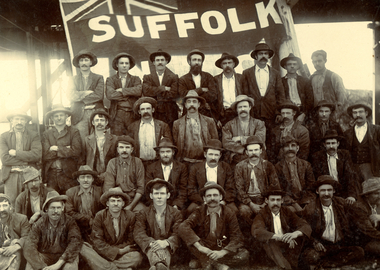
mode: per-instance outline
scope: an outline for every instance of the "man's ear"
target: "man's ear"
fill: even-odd
[[[167,199],[169,199],[171,194],[169,191],[167,194]]]

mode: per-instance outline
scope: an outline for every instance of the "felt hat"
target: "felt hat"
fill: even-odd
[[[145,194],[150,194],[153,186],[158,183],[162,184],[166,186],[168,191],[171,193],[174,191],[174,186],[170,183],[169,182],[159,178],[155,178],[154,180],[149,181],[146,185],[145,190]]]
[[[69,115],[70,117],[72,114],[72,112],[68,109],[67,109],[61,104],[55,104],[57,105],[53,105],[52,110],[46,113],[45,118],[48,119],[53,115],[58,112],[63,112]]]
[[[197,49],[195,49],[191,51],[187,56],[187,61],[189,62],[191,58],[192,55],[194,54],[198,54],[202,56],[202,62],[204,61],[205,57],[204,53]]]
[[[19,109],[15,110],[14,110],[10,112],[7,116],[8,121],[11,122],[12,118],[16,116],[20,116],[25,118],[27,123],[32,120],[32,117],[26,114],[26,112],[24,112]]]
[[[368,179],[362,183],[363,192],[360,195],[368,194],[374,192],[378,190],[380,190],[380,178],[378,177],[373,177]]]
[[[330,129],[326,131],[325,136],[320,140],[323,141],[324,141],[328,139],[334,139],[341,140],[345,138],[343,137],[338,135],[338,132],[334,129]]]
[[[298,139],[297,139],[291,135],[287,135],[282,141],[281,146],[282,144],[282,148],[283,147],[288,144],[294,142],[298,145],[299,145],[299,143]]]
[[[263,147],[263,143],[262,139],[258,136],[257,135],[253,135],[249,137],[248,137],[246,141],[246,144],[244,146],[246,149],[248,145],[256,144],[260,144],[261,146],[262,147]]]
[[[114,70],[118,70],[117,63],[118,65],[118,60],[123,57],[125,57],[129,58],[130,64],[130,68],[128,69],[132,69],[135,65],[135,60],[132,55],[131,55],[127,53],[124,52],[117,54],[114,58],[112,62],[112,66]]]
[[[255,50],[252,51],[250,55],[252,59],[257,59],[257,52],[262,51],[268,51],[269,53],[269,58],[270,58],[274,55],[274,51],[270,49],[270,47],[265,43],[258,43],[257,45],[256,43]]]
[[[98,61],[96,56],[94,54],[87,50],[82,50],[74,57],[72,62],[75,67],[79,68],[79,61],[82,57],[86,57],[90,58],[90,59],[92,63],[91,67],[96,65]]]
[[[139,108],[142,103],[149,103],[151,104],[153,109],[156,109],[157,103],[157,102],[154,98],[148,97],[141,97],[134,103],[133,110],[136,115],[140,114],[139,113]]]
[[[299,112],[299,107],[291,101],[290,100],[286,100],[282,102],[278,107],[279,111],[281,111],[281,109],[287,108],[292,109],[296,112]]]
[[[25,184],[37,178],[41,177],[41,170],[37,170],[36,168],[29,166],[23,170],[23,176],[24,180],[23,184]]]
[[[298,63],[299,68],[298,69],[302,67],[303,64],[301,59],[298,57],[297,57],[292,53],[290,53],[288,57],[284,58],[280,61],[280,64],[285,70],[286,68],[287,61],[292,60],[297,61]]]
[[[334,103],[330,102],[329,102],[326,100],[322,100],[317,103],[317,105],[312,109],[315,111],[316,111],[321,107],[329,107],[331,110],[332,113],[334,111],[336,107]]]
[[[73,173],[73,178],[76,179],[81,175],[85,175],[90,174],[94,177],[97,177],[98,175],[98,173],[97,172],[92,170],[90,167],[91,166],[85,165],[81,165],[83,166],[80,166],[79,170]]]
[[[90,118],[90,122],[91,124],[93,120],[96,115],[102,115],[106,117],[109,122],[110,118],[110,115],[106,112],[104,108],[97,108],[99,109],[95,109],[95,111],[91,114]]]
[[[318,189],[321,185],[331,185],[335,188],[333,189],[339,189],[341,186],[339,182],[335,180],[332,176],[328,175],[322,175],[320,176],[319,176],[317,181],[315,182],[314,183],[314,189]]]
[[[159,50],[150,54],[149,58],[151,62],[154,62],[156,56],[164,56],[166,60],[167,58],[167,62],[168,64],[171,60],[171,55],[169,53],[165,52],[160,49]]]
[[[218,184],[214,182],[210,181],[206,182],[203,188],[201,188],[199,192],[202,198],[204,196],[206,191],[210,189],[214,189],[215,188],[219,190],[219,191],[223,196],[223,197],[225,196],[225,192],[223,188]]]
[[[125,205],[128,205],[130,201],[130,197],[125,193],[124,193],[120,187],[113,187],[115,188],[110,188],[107,192],[103,193],[101,197],[100,198],[100,202],[104,205],[106,206],[106,204],[109,198],[113,196],[121,196],[125,203]]]
[[[132,145],[133,148],[135,148],[136,143],[134,139],[129,136],[125,135],[120,135],[122,136],[118,136],[116,141],[117,141],[116,145],[118,146],[119,141],[120,142],[124,143],[128,143]]]
[[[364,108],[367,112],[368,110],[368,116],[366,117],[371,117],[372,115],[372,111],[371,107],[368,103],[364,102],[358,102],[348,107],[347,110],[348,115],[352,117],[352,110],[355,109],[360,108]]]
[[[53,190],[54,191],[49,191],[47,194],[46,199],[42,207],[43,211],[46,211],[46,206],[51,202],[55,202],[59,201],[66,202],[68,198],[66,195],[60,195],[57,191]]]
[[[186,100],[189,98],[197,98],[203,105],[207,102],[206,101],[203,97],[199,96],[195,90],[190,90],[190,92],[189,90],[187,94],[183,99],[183,103],[186,103]]]
[[[238,58],[231,54],[227,52],[223,52],[225,53],[222,53],[221,58],[220,58],[215,62],[215,66],[222,69],[222,65],[221,67],[222,62],[226,59],[231,59],[233,60],[235,64],[235,69],[238,66],[239,62]]]
[[[0,193],[0,199],[4,199],[8,200],[9,204],[12,204],[12,202],[9,196],[3,193]]]
[[[269,198],[268,197],[271,195],[277,195],[284,196],[286,193],[283,191],[277,186],[272,186],[272,185],[264,192],[263,197]]]
[[[238,103],[245,101],[248,101],[251,105],[252,108],[254,105],[254,99],[250,97],[249,97],[246,95],[238,95],[235,100],[236,101],[231,104],[231,110],[232,108],[235,112],[237,111],[236,106],[237,108]]]
[[[220,140],[216,139],[210,139],[209,141],[208,139],[207,146],[206,144],[203,148],[205,152],[208,149],[213,149],[218,150],[222,152],[225,151],[222,146],[222,144]]]
[[[163,137],[159,142],[158,147],[157,145],[154,149],[155,151],[159,151],[162,148],[171,148],[175,150],[179,150],[177,148],[172,142],[169,138]]]

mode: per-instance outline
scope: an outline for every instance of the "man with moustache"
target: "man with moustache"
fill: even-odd
[[[273,57],[274,53],[266,43],[259,43],[255,46],[255,50],[249,55],[255,60],[256,64],[252,67],[243,71],[242,80],[242,94],[247,95],[255,100],[255,105],[253,109],[253,114],[257,119],[264,120],[267,131],[267,137],[270,132],[269,132],[274,126],[276,118],[280,118],[276,109],[285,99],[285,95],[280,73],[268,65],[267,65],[269,58]]]
[[[380,255],[380,232],[379,227],[380,215],[377,213],[380,213],[379,202],[380,204],[380,178],[376,178],[378,177],[368,179],[362,183],[363,187],[363,191],[360,195],[358,202],[351,207],[349,211],[352,220],[356,227],[356,233],[355,231],[356,239],[356,244],[364,248],[366,253],[378,256]]]
[[[189,167],[195,163],[202,162],[204,157],[203,146],[211,139],[218,139],[218,134],[215,122],[214,120],[198,112],[199,108],[207,102],[203,97],[199,96],[195,90],[190,90],[184,98],[183,100],[187,109],[187,113],[179,119],[174,122],[173,127],[173,139],[178,149],[177,160],[186,163]]]
[[[70,216],[75,219],[80,229],[82,235],[82,239],[87,242],[92,243],[90,236],[94,218],[97,212],[104,208],[100,202],[100,198],[102,194],[102,188],[98,186],[94,186],[93,183],[96,177],[97,177],[97,173],[91,169],[88,165],[83,165],[85,166],[80,166],[79,170],[73,174],[73,178],[79,182],[79,186],[76,186],[66,191],[67,198],[66,209],[66,213]]]
[[[310,118],[312,110],[314,106],[314,101],[313,90],[309,79],[298,75],[297,72],[302,66],[302,60],[298,57],[297,57],[291,52],[288,57],[282,59],[280,63],[282,68],[286,69],[287,73],[282,79],[283,84],[285,93],[285,98],[291,101],[299,107],[299,112],[297,116],[297,121],[304,123]]]
[[[312,165],[315,177],[317,178],[322,175],[330,175],[341,184],[341,188],[336,193],[336,195],[345,199],[347,204],[352,205],[358,198],[361,189],[358,172],[352,162],[350,154],[347,150],[338,149],[340,142],[343,138],[334,130],[328,130],[322,140],[325,149],[315,153],[312,157]]]
[[[190,66],[190,71],[186,74],[179,78],[178,85],[178,93],[180,97],[185,98],[191,90],[196,92],[198,96],[202,97],[205,101],[199,109],[199,112],[204,115],[212,118],[217,121],[219,113],[216,108],[215,103],[218,97],[218,93],[215,82],[214,77],[209,73],[202,71],[202,68],[205,57],[204,53],[194,48],[187,56],[187,61]],[[182,101],[185,103],[185,100]]]
[[[310,137],[310,147],[309,156],[311,160],[312,155],[317,152],[324,149],[323,142],[322,138],[324,137],[328,129],[336,130],[339,136],[343,136],[343,131],[339,123],[336,122],[331,119],[331,115],[335,110],[335,104],[322,99],[314,108],[312,113],[314,117],[312,121],[306,126],[308,128]],[[345,149],[345,143],[342,141],[340,145],[341,149]]]
[[[325,268],[338,267],[359,261],[364,255],[364,250],[358,246],[352,245],[356,236],[350,225],[350,219],[348,209],[350,208],[343,198],[334,196],[335,191],[341,186],[334,178],[329,175],[321,175],[315,183],[314,187],[318,195],[316,199],[307,205],[303,211],[302,216],[311,226],[312,232],[309,245],[305,250],[303,254],[303,260],[309,265]]]
[[[144,75],[143,79],[142,92],[144,96],[153,98],[157,100],[157,104],[155,112],[155,118],[168,124],[171,129],[173,124],[173,123],[178,117],[178,111],[179,109],[176,103],[176,99],[178,98],[178,75],[173,73],[171,70],[166,67],[170,62],[171,58],[170,54],[159,49],[158,51],[152,53],[149,58],[155,68],[151,70],[151,74],[147,75]]]
[[[22,192],[23,176],[23,170],[28,166],[37,167],[37,162],[41,160],[42,152],[41,142],[37,132],[28,130],[25,125],[33,119],[25,113],[20,111],[15,111],[6,117],[11,124],[11,129],[1,134],[0,141],[0,154],[2,165],[1,181],[4,185],[4,192],[10,197],[11,203],[13,206],[18,195]]]
[[[251,231],[253,236],[262,243],[264,249],[268,257],[273,261],[282,269],[298,269],[298,261],[305,241],[310,237],[311,229],[310,225],[303,219],[299,217],[288,208],[287,207],[283,207],[285,192],[277,189],[268,189],[265,195],[265,201],[267,205],[259,213],[254,219]]]
[[[232,106],[236,99],[236,97],[242,93],[241,82],[242,75],[235,72],[234,68],[238,66],[239,62],[238,58],[231,54],[224,52],[221,56],[215,63],[215,66],[222,69],[224,71],[214,77],[218,88],[218,103],[217,110],[220,114],[220,118],[218,124],[223,126],[230,121],[236,117],[236,110],[232,110]]]
[[[158,145],[155,149],[159,156],[159,160],[152,164],[147,167],[146,172],[146,182],[147,184],[151,181],[157,178],[162,179],[166,181],[171,184],[173,188],[168,199],[167,203],[175,208],[179,210],[183,210],[185,206],[187,199],[187,194],[188,172],[187,167],[183,164],[174,159],[177,148],[168,138],[162,138]]]
[[[27,261],[26,270],[39,269],[49,269],[78,270],[79,255],[82,245],[81,235],[78,227],[74,219],[64,213],[65,202],[67,201],[67,195],[60,195],[55,191],[50,191],[42,208],[45,214],[36,222],[33,225],[24,247],[24,255]]]
[[[118,72],[114,75],[106,79],[106,97],[111,101],[110,114],[110,119],[111,133],[118,136],[126,134],[127,127],[136,120],[133,111],[133,105],[142,94],[142,87],[141,80],[138,76],[134,76],[129,73],[129,70],[135,66],[135,60],[130,54],[122,52],[116,55],[112,62],[112,67]]]
[[[107,129],[108,127],[110,117],[108,113],[103,109],[97,109],[90,115],[90,121],[94,129],[93,133],[86,137],[85,142],[86,164],[93,170],[98,173],[98,176],[101,183],[104,181],[104,173],[106,170],[109,161],[116,156],[116,144],[117,136],[109,133]]]
[[[136,147],[136,142],[131,137],[123,135],[118,137],[117,142],[117,151],[119,156],[112,159],[108,163],[103,186],[103,192],[107,192],[111,188],[120,187],[131,199],[124,209],[137,213],[146,207],[140,200],[144,194],[145,178],[145,172],[143,164],[139,158],[132,156],[132,153]]]
[[[310,202],[316,198],[312,187],[315,181],[312,167],[308,161],[296,157],[299,150],[298,140],[289,135],[284,138],[282,146],[284,155],[284,158],[275,165],[276,172],[278,176],[281,189],[286,193],[282,196],[283,201],[283,205],[287,206],[294,212],[300,211]]]
[[[38,170],[33,167],[29,167],[23,170],[24,184],[25,189],[16,199],[15,208],[15,212],[21,214],[26,215],[28,219],[30,224],[32,224],[38,220],[43,213],[42,206],[46,199],[47,193],[53,189],[48,188],[42,184],[41,174],[39,170]]]
[[[127,134],[131,137],[137,142],[135,151],[135,155],[141,159],[143,163],[145,168],[157,160],[156,153],[154,149],[157,145],[160,139],[165,137],[172,140],[171,130],[168,125],[164,122],[157,119],[153,118],[153,114],[157,106],[157,102],[155,99],[148,97],[142,97],[135,102],[134,107],[134,112],[141,115],[141,119],[132,123],[127,130]]]
[[[366,119],[372,116],[372,111],[371,107],[363,102],[359,102],[352,105],[347,108],[347,113],[354,119],[353,126],[346,130],[344,134],[347,144],[347,148],[350,152],[353,163],[357,166],[362,178],[362,181],[373,177],[380,177],[380,125],[374,125]]]
[[[249,252],[243,248],[243,236],[240,230],[236,216],[231,209],[220,203],[223,199],[225,195],[225,191],[221,186],[214,182],[207,182],[204,187],[200,190],[200,194],[203,198],[205,204],[195,210],[179,227],[179,235],[187,245],[190,251],[197,259],[190,261],[189,268],[216,269],[231,269],[228,267],[238,267],[247,263],[249,259]]]
[[[268,158],[271,162],[276,163],[282,159],[283,159],[283,151],[281,147],[284,140],[286,136],[290,135],[298,140],[299,148],[297,155],[300,159],[306,160],[309,155],[309,147],[310,145],[309,132],[299,121],[294,121],[295,115],[299,112],[299,108],[295,104],[288,100],[287,100],[280,104],[279,109],[281,113],[282,119],[282,123],[273,128],[268,145]]]
[[[261,158],[262,150],[264,146],[262,139],[258,135],[253,135],[246,140],[245,151],[248,157],[247,159],[242,161],[235,166],[235,182],[237,193],[237,198],[240,204],[238,207],[240,214],[247,224],[251,227],[254,216],[256,216],[261,209],[265,207],[265,199],[263,196],[268,188],[273,187],[279,187],[279,181],[273,164],[268,161]]]
[[[245,145],[247,138],[253,135],[260,136],[265,145],[266,135],[266,129],[265,124],[263,121],[253,118],[250,114],[250,112],[254,106],[254,100],[246,95],[240,95],[236,97],[235,102],[231,104],[231,109],[235,111],[238,115],[237,117],[227,123],[223,128],[223,147],[230,152],[229,160],[232,167],[233,167],[238,163],[248,157],[245,153]]]
[[[148,194],[154,203],[148,208],[139,212],[136,217],[136,221],[134,229],[134,239],[148,258],[150,265],[149,270],[166,270],[170,268],[172,254],[174,254],[180,243],[180,240],[178,234],[178,228],[182,221],[182,216],[180,211],[167,204],[167,202],[174,188],[170,183],[162,179],[157,178],[146,185],[146,194]]]
[[[66,125],[66,120],[72,113],[61,105],[58,105],[46,114],[45,118],[50,119],[54,122],[54,126],[50,129],[46,130],[42,135],[43,165],[43,181],[50,187],[62,194],[63,194],[70,188],[77,185],[76,179],[72,179],[72,174],[76,171],[79,166],[78,164],[83,157],[82,148],[82,141],[78,129]]]
[[[26,216],[22,214],[16,213],[13,212],[12,206],[10,198],[6,194],[0,193],[0,269],[7,270],[19,270],[22,256],[22,250],[24,250],[24,245],[29,233],[30,229],[30,225]]]
[[[72,115],[71,120],[72,125],[79,130],[83,142],[85,141],[85,137],[89,135],[91,126],[90,117],[96,108],[103,108],[104,86],[104,80],[102,75],[91,72],[91,68],[97,64],[97,57],[91,52],[86,50],[82,50],[73,58],[73,65],[79,69],[79,73],[69,80],[68,93],[71,104]]]

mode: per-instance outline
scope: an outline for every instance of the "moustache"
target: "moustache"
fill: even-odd
[[[259,155],[254,154],[250,154],[252,155],[249,155],[249,158],[255,157],[259,158]]]
[[[327,198],[325,199],[332,198],[332,196],[328,195],[324,195],[320,197],[325,198]]]
[[[158,66],[163,66],[163,64],[158,64]]]
[[[88,67],[88,65],[84,64],[82,65],[80,66],[82,67]]]
[[[193,106],[191,106],[188,108],[189,111],[192,107],[195,111],[197,109]]]
[[[126,154],[128,153],[126,152],[122,152],[121,155]]]
[[[95,127],[104,127],[104,125],[100,124],[99,124]]]
[[[244,110],[240,111],[239,115],[240,114],[245,113],[249,113],[247,111]]]
[[[0,215],[7,214],[7,211],[0,211]]]
[[[210,163],[214,163],[218,162],[214,159],[210,160]]]
[[[287,151],[286,150],[285,154],[291,153],[296,154],[296,151],[295,150],[291,150],[291,149]]]
[[[232,71],[234,69],[228,66],[223,70],[228,71]]]
[[[263,57],[258,61],[266,61],[267,63],[268,59],[265,57]]]
[[[216,200],[211,200],[206,204],[217,203],[219,202]]]
[[[151,116],[151,114],[147,112],[146,112],[142,115],[143,117],[147,116]]]

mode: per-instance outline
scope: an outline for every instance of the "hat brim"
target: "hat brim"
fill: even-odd
[[[225,149],[217,147],[209,146],[207,146],[207,145],[203,147],[204,152],[205,151],[209,149],[218,150],[222,152],[226,151],[225,150]]]
[[[237,109],[236,108],[238,103],[242,102],[247,101],[250,103],[252,108],[254,107],[254,99],[249,97],[238,101],[235,101],[235,102],[231,104],[231,109],[235,111],[236,113],[237,111]]]
[[[153,150],[158,151],[162,148],[170,148],[176,150],[174,151],[178,151],[178,148],[174,145],[170,145],[164,146],[166,145],[162,146],[158,146],[153,148],[155,149]]]
[[[210,185],[212,186],[204,186],[199,192],[202,197],[206,196],[205,195],[205,192],[210,189],[218,189],[222,196],[225,197],[225,193],[224,189],[220,186],[214,185]]]
[[[156,109],[157,105],[157,101],[155,99],[148,97],[143,97],[139,99],[134,103],[133,110],[136,115],[140,114],[139,113],[139,108],[142,103],[149,103],[151,104],[153,109]]]
[[[150,54],[150,57],[149,58],[152,63],[154,62],[156,56],[164,56],[166,60],[167,58],[168,60],[167,59],[167,64],[170,63],[171,59],[171,55],[169,53],[161,51],[156,51],[158,52],[152,52],[154,53]]]
[[[235,68],[238,66],[239,62],[238,58],[232,55],[226,55],[222,57],[215,62],[215,66],[219,68],[223,69],[221,65],[224,60],[227,59],[231,59],[233,60],[235,64],[235,65],[234,69]]]
[[[32,119],[32,117],[28,115],[24,114],[11,114],[7,116],[7,119],[10,123],[11,121],[11,119],[16,116],[20,116],[26,118],[26,121],[27,123],[31,121]]]
[[[372,193],[377,191],[380,190],[380,187],[374,189],[368,190],[365,192],[360,193],[359,195],[364,195]]]
[[[336,106],[335,105],[334,103],[328,103],[324,104],[318,105],[313,108],[314,113],[315,112],[321,107],[327,107],[331,109],[331,112],[335,111]]]
[[[110,116],[107,112],[103,111],[95,111],[91,114],[90,118],[90,122],[91,124],[93,120],[96,115],[102,115],[106,117],[108,121],[110,120]]]
[[[122,197],[125,203],[125,205],[128,205],[130,202],[131,201],[129,196],[126,194],[122,192],[116,191],[106,191],[108,192],[103,193],[101,197],[100,196],[100,201],[105,207],[109,198],[113,196],[118,196]]]
[[[185,104],[187,99],[192,98],[197,98],[201,103],[201,104],[205,105],[206,104],[206,100],[202,97],[198,96],[190,96],[186,97],[186,95],[183,99],[183,104]]]
[[[250,55],[252,57],[250,58],[256,59],[257,52],[260,51],[268,51],[269,53],[269,58],[272,58],[274,54],[274,51],[270,49],[259,49],[261,50],[256,50],[252,51]]]
[[[119,143],[121,142],[122,143],[126,143],[131,144],[134,149],[135,147],[135,142],[129,140],[119,139],[121,140],[117,140],[116,143],[116,148],[117,148]]]
[[[268,191],[263,194],[264,195],[262,196],[267,198],[272,195],[279,196],[285,196],[286,193],[284,191],[280,190],[271,190],[273,191]]]
[[[135,60],[131,55],[124,53],[126,54],[120,54],[115,57],[112,62],[112,66],[114,70],[118,71],[118,66],[117,68],[118,61],[120,58],[125,57],[129,58],[130,64],[129,70],[133,68],[135,65]]]
[[[86,53],[82,53],[75,56],[72,62],[75,67],[80,68],[79,63],[80,58],[82,58],[84,56],[88,56],[91,60],[92,64],[91,67],[95,66],[98,62],[97,57],[93,54],[88,52]]]
[[[198,54],[202,56],[202,62],[203,62],[205,58],[205,54],[199,51],[193,51],[195,52],[190,52],[187,56],[187,60],[190,61],[191,56],[195,54]]]
[[[65,109],[53,109],[53,110],[47,113],[46,114],[45,118],[48,119],[54,114],[59,112],[63,112],[69,115],[70,117],[72,114],[73,113],[69,110]]]
[[[90,174],[95,177],[98,177],[98,173],[93,171],[88,170],[84,170],[82,171],[78,171],[73,173],[73,177],[75,180],[78,176],[82,175],[85,175]]]
[[[326,136],[319,140],[322,142],[323,142],[328,139],[336,139],[340,141],[343,141],[341,140],[346,139],[342,136],[336,135],[338,136]]]
[[[368,115],[367,117],[373,116],[372,115],[372,109],[368,106],[364,104],[354,104],[350,106],[347,108],[347,112],[352,118],[352,110],[358,108],[364,108],[368,111]]]
[[[68,196],[64,195],[61,195],[47,199],[43,205],[42,209],[44,210],[42,211],[46,211],[46,207],[49,203],[54,202],[61,201],[66,202],[68,200]]]
[[[31,181],[35,180],[36,178],[40,177],[41,180],[41,176],[39,175],[34,178],[26,180],[23,182],[24,185]]]
[[[303,64],[301,59],[295,56],[291,57],[287,57],[281,60],[280,62],[281,68],[282,66],[285,70],[286,68],[287,61],[292,60],[293,60],[297,61],[298,65],[299,66],[297,70],[301,68]]]
[[[165,185],[168,189],[170,193],[173,193],[174,191],[174,186],[170,183],[162,179],[154,179],[156,180],[152,180],[147,183],[145,189],[145,194],[150,194],[151,192],[152,187],[156,184],[161,184]]]
[[[298,106],[294,105],[287,104],[285,105],[281,105],[278,107],[279,111],[280,111],[285,108],[289,109],[293,109],[294,111],[299,112],[300,110]]]
[[[320,182],[316,181],[313,186],[316,191],[320,186],[325,185],[330,185],[334,187],[334,189],[339,189],[341,186],[339,182],[334,180],[325,180]]]

